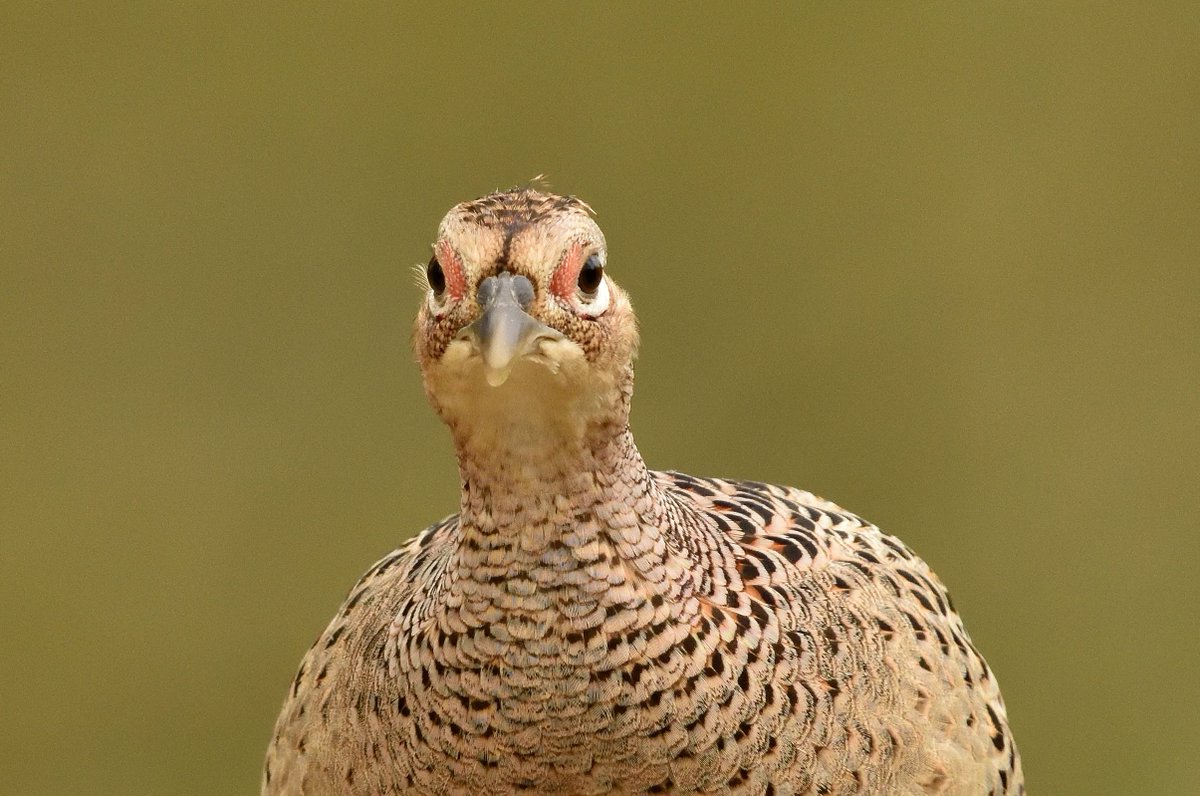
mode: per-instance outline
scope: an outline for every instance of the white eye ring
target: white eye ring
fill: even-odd
[[[447,292],[443,292],[441,301],[440,302],[433,289],[427,290],[427,305],[429,310],[435,317],[439,317],[447,312],[451,304],[454,300]]]
[[[610,302],[610,293],[607,276],[604,276],[594,294],[589,296],[580,292],[576,292],[576,303],[579,314],[584,317],[594,318],[600,316],[608,309]]]

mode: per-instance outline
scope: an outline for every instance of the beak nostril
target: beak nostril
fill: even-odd
[[[535,294],[534,288],[529,279],[521,275],[512,278],[513,291],[518,303],[524,310],[528,310],[533,302]]]
[[[480,307],[484,309],[497,301],[513,300],[523,310],[528,310],[532,305],[535,295],[534,287],[528,278],[522,275],[515,275],[505,270],[493,276],[487,277],[480,284],[477,290],[477,301]]]
[[[485,278],[480,284],[476,292],[476,296],[477,302],[481,308],[485,308],[495,300],[500,285],[495,276]]]

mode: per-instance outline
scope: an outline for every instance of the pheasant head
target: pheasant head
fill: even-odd
[[[427,290],[415,326],[415,349],[429,400],[454,434],[460,452],[491,458],[584,444],[589,435],[626,426],[638,336],[636,322],[627,294],[606,274],[607,253],[604,236],[581,200],[517,188],[455,206],[442,220],[424,276]]]

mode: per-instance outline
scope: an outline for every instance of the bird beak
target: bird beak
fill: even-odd
[[[482,356],[487,383],[494,387],[502,385],[519,359],[536,351],[542,339],[563,339],[561,333],[539,322],[527,313],[534,299],[534,288],[526,277],[505,272],[495,276],[484,279],[477,290],[477,299],[482,309],[481,315],[458,334],[459,338],[471,341]]]

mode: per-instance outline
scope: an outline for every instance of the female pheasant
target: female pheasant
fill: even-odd
[[[452,433],[461,475],[460,512],[431,526],[369,569],[302,661],[275,727],[263,776],[263,793],[566,794],[663,793],[813,794],[1023,794],[1022,769],[995,676],[972,644],[940,580],[905,545],[831,503],[800,489],[647,470],[628,429],[637,329],[629,299],[606,273],[607,245],[586,204],[576,199],[516,188],[456,206],[441,222],[415,332],[415,348],[429,401]]]

